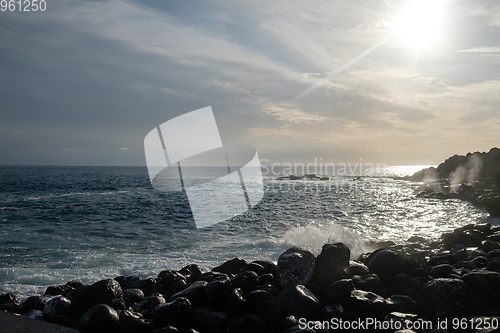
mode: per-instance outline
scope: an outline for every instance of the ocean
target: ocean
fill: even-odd
[[[263,168],[265,195],[260,203],[245,213],[207,228],[196,229],[186,197],[176,193],[164,193],[152,188],[146,167],[69,167],[1,166],[0,171],[0,293],[13,292],[27,295],[42,294],[47,286],[61,284],[74,280],[90,283],[120,275],[135,275],[143,277],[156,277],[159,272],[166,269],[178,269],[193,262],[207,270],[235,257],[247,260],[277,260],[278,256],[291,246],[310,246],[318,255],[325,242],[343,242],[350,247],[353,258],[370,249],[371,243],[388,240],[403,244],[410,237],[416,235],[432,240],[438,238],[442,233],[469,223],[488,222],[500,226],[500,219],[489,219],[487,213],[469,203],[454,199],[444,200],[421,198],[415,196],[420,184],[392,178],[411,174],[424,166],[381,168],[378,173],[358,178],[359,174],[330,176],[330,181],[278,180],[279,169],[272,175],[269,168]]]

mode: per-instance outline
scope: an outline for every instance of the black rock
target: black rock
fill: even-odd
[[[325,320],[330,320],[333,318],[340,318],[344,315],[344,310],[343,306],[339,303],[330,303],[323,307],[322,312],[322,319]]]
[[[189,276],[193,277],[194,281],[193,282],[197,280],[203,273],[201,267],[195,264],[191,264],[184,267],[180,270],[179,269],[179,273],[185,276]]]
[[[500,296],[500,273],[484,270],[479,271],[475,271],[465,275],[462,277],[463,281],[467,284],[474,293],[484,294],[493,296],[497,297]]]
[[[51,318],[50,318],[49,322],[62,326],[71,327],[73,327],[77,321],[76,321],[69,317],[64,315],[57,315]]]
[[[474,269],[475,267],[475,265],[468,261],[457,261],[459,262],[455,263],[454,267],[458,269],[464,268],[470,270]]]
[[[30,310],[26,312],[21,316],[23,317],[31,319],[40,320],[44,320],[44,315],[42,311],[38,310]]]
[[[228,315],[223,312],[214,311],[209,309],[203,308],[194,308],[192,314],[190,321],[195,329],[202,330],[202,331],[206,330],[213,329],[219,326],[222,326],[227,323],[228,319]]]
[[[454,262],[454,258],[448,253],[441,253],[443,254],[438,254],[431,257],[427,263],[427,266],[431,267],[434,266],[441,264],[447,264],[452,263]]]
[[[377,274],[377,275],[384,284],[390,285],[395,275],[399,273],[403,273],[408,274],[412,266],[409,260],[402,254],[394,250],[388,249],[381,249],[372,253],[368,259],[367,265],[371,273]]]
[[[451,279],[439,278],[428,282],[416,296],[416,300],[419,306],[422,316],[426,318],[433,318],[435,314],[446,309],[451,304],[457,302],[462,304],[466,308],[470,305],[472,294],[471,290],[465,282],[458,279]]]
[[[154,290],[155,293],[160,293],[165,297],[169,299],[174,294],[188,287],[188,285],[184,276],[176,271],[164,271],[159,274],[159,279],[156,283]]]
[[[403,329],[405,331],[409,330],[409,327],[413,328],[414,327],[413,323],[419,320],[418,316],[415,314],[404,313],[398,312],[392,312],[386,316],[383,320],[382,327],[384,327],[384,321],[388,327],[396,327],[400,329],[396,332],[402,333]]]
[[[279,256],[276,272],[276,279],[279,285],[283,288],[295,285],[308,283],[313,274],[315,262],[313,253],[311,249],[307,248],[292,247]]]
[[[228,274],[237,274],[243,267],[247,265],[246,261],[243,260],[238,258],[234,258],[224,263],[223,264],[212,269],[212,271],[217,272]]]
[[[395,293],[405,295],[412,297],[416,295],[421,289],[421,285],[417,280],[410,276],[402,273],[397,273],[394,277],[392,286]]]
[[[154,329],[154,325],[149,321],[144,319],[134,319],[136,318],[128,320],[119,326],[119,332],[122,333],[147,333]]]
[[[44,306],[43,311],[45,316],[50,319],[50,318],[62,313],[65,310],[71,306],[71,301],[66,298],[62,296],[56,296],[48,301]]]
[[[325,295],[325,301],[328,303],[337,302],[341,302],[350,295],[351,292],[354,288],[353,281],[350,279],[342,279],[330,285]]]
[[[114,309],[109,306],[105,304],[98,304],[89,309],[84,315],[78,323],[76,327],[79,330],[83,332],[89,332],[94,333],[101,332],[106,333],[114,330],[118,327],[119,323],[119,317],[117,313]]]
[[[284,311],[284,315],[293,315],[299,318],[317,319],[320,316],[321,306],[319,299],[313,294],[303,285],[294,285],[296,286],[291,286],[282,291],[278,298]]]
[[[355,288],[360,290],[369,291],[381,295],[384,291],[384,287],[382,283],[376,274],[368,274],[363,276],[359,276],[355,275],[352,280]]]
[[[282,315],[281,306],[280,302],[276,298],[276,297],[266,291],[262,290],[255,290],[246,295],[247,308],[249,312],[257,315],[263,319],[266,322],[270,324],[277,323]]]
[[[129,309],[123,310],[117,310],[117,314],[119,315],[120,320],[120,324],[132,319],[142,319],[142,317],[143,317],[141,313],[135,312],[130,308]]]
[[[13,304],[19,304],[19,302],[15,294],[11,293],[8,293],[0,295],[0,304],[12,303]]]
[[[483,268],[488,266],[488,261],[485,257],[479,256],[470,261],[474,266],[479,268]]]
[[[343,303],[346,311],[352,312],[364,318],[382,318],[386,313],[386,307],[387,307],[385,299],[378,295],[374,293],[365,291],[357,290],[353,290],[348,298]]]
[[[398,295],[396,294],[386,299],[387,309],[389,313],[393,312],[410,313],[416,313],[418,310],[418,305],[416,301],[412,298],[408,296],[404,295]]]
[[[152,294],[154,290],[156,282],[156,279],[152,278],[145,278],[147,279],[143,279],[137,282],[135,286],[136,288],[142,290],[144,296],[148,296]]]
[[[4,311],[14,313],[17,311],[18,311],[19,305],[18,305],[14,303],[3,303],[5,304],[0,304],[0,311]]]
[[[448,278],[453,274],[457,275],[459,274],[457,270],[452,266],[448,264],[441,264],[432,268],[430,272],[430,276],[434,278]]]
[[[264,267],[265,273],[273,273],[275,270],[277,265],[276,262],[263,260],[256,260],[258,261],[253,261],[253,263],[256,263]]]
[[[318,256],[315,261],[314,272],[310,282],[315,284],[320,291],[321,292],[325,292],[331,284],[342,279],[347,279],[351,277],[349,265],[350,251],[343,243],[337,243],[335,244],[327,244],[323,245],[321,253]]]
[[[491,260],[500,259],[500,249],[496,249],[491,251],[487,254],[486,258],[491,261]]]
[[[239,288],[235,288],[228,294],[227,299],[227,303],[225,307],[225,312],[232,317],[234,316],[238,316],[242,314],[246,311],[246,302],[243,291]]]
[[[126,276],[128,277],[118,276],[120,277],[115,277],[115,281],[119,282],[120,285],[122,289],[123,290],[127,289],[136,288],[136,284],[143,279],[141,277],[133,276]]]
[[[246,271],[252,271],[256,273],[258,275],[264,274],[265,272],[265,270],[263,266],[257,263],[253,262],[251,263],[246,265],[240,269],[239,273]]]
[[[412,242],[423,243],[427,241],[424,237],[418,236],[411,236],[408,240],[408,242]]]
[[[50,286],[46,288],[44,295],[53,295],[51,296],[63,295],[69,291],[75,289],[70,285],[65,284],[65,285],[54,286]]]
[[[251,271],[244,271],[240,273],[238,273],[233,279],[232,277],[231,282],[234,288],[240,288],[244,291],[247,292],[255,289],[259,282],[258,276],[255,272]]]
[[[132,307],[133,311],[138,312],[143,314],[147,314],[153,312],[159,304],[163,304],[166,302],[165,301],[164,297],[160,294],[154,294],[154,295],[144,298],[143,300]]]
[[[278,290],[274,285],[268,284],[262,284],[264,285],[260,285],[256,286],[256,290],[262,290],[267,292],[276,297],[277,295],[278,297]]]
[[[356,275],[360,275],[361,276],[366,275],[370,273],[368,267],[364,264],[360,262],[352,260],[348,262],[350,263],[349,264],[350,272],[352,276]]]
[[[44,307],[47,301],[40,296],[30,296],[20,305],[19,309],[19,313],[23,314],[27,312],[32,310],[36,310],[43,311]]]
[[[117,310],[125,308],[125,303],[123,297],[123,293],[120,285],[115,279],[105,279],[97,282],[89,286],[84,287],[74,290],[79,292],[75,296],[71,299],[72,307],[78,309],[77,313],[85,313],[92,307],[99,304],[105,304]]]
[[[274,276],[270,273],[266,273],[258,276],[258,283],[261,285],[265,284],[269,284],[273,285],[275,281],[274,280]]]
[[[167,326],[162,328],[161,328],[148,332],[151,333],[175,333],[180,331],[175,327],[173,326]]]
[[[458,244],[453,246],[449,253],[452,259],[451,259],[450,263],[455,263],[459,261],[462,261],[467,260],[468,256],[468,253],[465,247],[461,244]]]
[[[160,304],[155,308],[153,316],[155,322],[161,325],[171,324],[175,324],[181,322],[187,321],[192,314],[193,308],[191,302],[186,298],[182,297],[178,297],[173,301],[168,303]]]
[[[209,308],[214,309],[218,309],[223,307],[226,301],[227,297],[229,293],[233,288],[231,281],[228,276],[221,276],[212,280],[207,286],[204,293],[204,298],[205,302]]]
[[[247,313],[240,316],[235,316],[237,317],[232,318],[228,325],[227,333],[249,333],[262,332],[264,333],[268,331],[264,321],[256,315]]]
[[[206,281],[197,281],[185,289],[171,296],[170,301],[172,301],[179,297],[183,297],[189,299],[192,304],[193,302],[194,306],[196,306],[202,303],[202,298],[203,300],[204,293],[208,284]]]
[[[493,261],[489,262],[486,268],[489,271],[499,272],[500,274],[500,262],[496,260],[491,260]]]
[[[144,294],[142,290],[140,289],[134,288],[130,288],[132,289],[127,289],[123,290],[123,295],[125,303],[129,304],[132,303],[137,303],[143,300],[144,298]]]

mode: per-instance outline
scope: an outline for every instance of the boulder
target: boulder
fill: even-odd
[[[399,273],[403,273],[408,274],[412,266],[409,260],[402,254],[391,249],[381,249],[372,253],[368,259],[367,265],[371,273],[376,274],[385,285],[390,285],[395,275]]]
[[[130,288],[132,289],[127,289],[123,290],[123,295],[125,303],[129,304],[130,303],[137,303],[143,300],[144,298],[144,294],[142,290],[137,288]]]
[[[273,324],[279,321],[282,315],[281,306],[280,302],[273,295],[266,291],[262,290],[255,290],[246,295],[246,301],[248,312],[257,315],[269,324]]]
[[[209,308],[216,309],[222,308],[226,301],[228,295],[233,288],[231,281],[228,276],[221,276],[212,280],[207,286],[204,293],[204,298],[206,303]]]
[[[46,300],[40,296],[36,295],[37,296],[31,296],[26,299],[20,306],[18,312],[22,314],[32,310],[36,310],[43,311],[44,307],[46,303]]]
[[[181,297],[189,299],[191,303],[193,303],[195,306],[201,303],[204,295],[204,293],[208,284],[206,281],[197,281],[185,289],[176,293],[175,294],[171,296],[170,301],[172,301],[179,297]]]
[[[430,276],[434,278],[448,278],[453,274],[458,276],[458,271],[452,266],[448,264],[441,264],[432,268],[430,272]]]
[[[285,288],[296,285],[302,285],[308,283],[313,275],[315,262],[312,250],[308,248],[292,247],[279,256],[276,271],[277,274],[276,279],[279,285],[283,288]]]
[[[17,304],[15,305],[19,304],[19,300],[17,298],[15,294],[11,293],[8,293],[0,295],[0,304],[6,304],[8,303]]]
[[[372,292],[365,291],[359,290],[353,290],[347,299],[343,303],[346,311],[352,312],[363,318],[382,318],[386,314],[386,310],[387,306],[384,298]]]
[[[42,311],[38,310],[34,309],[36,310],[30,310],[22,315],[22,317],[29,318],[29,319],[44,320],[44,314]]]
[[[418,312],[418,305],[416,301],[412,298],[408,296],[395,294],[390,297],[386,299],[387,309],[388,312],[414,313]]]
[[[399,273],[394,276],[392,287],[395,293],[405,295],[412,297],[416,295],[421,289],[421,285],[417,280],[410,276],[402,273]]]
[[[343,279],[333,283],[328,289],[325,295],[325,301],[328,303],[337,302],[341,302],[350,295],[351,292],[354,288],[353,281],[350,279]]]
[[[463,276],[462,279],[470,288],[474,293],[489,295],[496,297],[500,296],[500,273],[484,270],[472,272]]]
[[[263,320],[259,316],[252,314],[248,313],[232,318],[228,325],[227,333],[249,333],[260,332],[264,333],[268,331],[266,326]]]
[[[228,294],[227,301],[225,307],[225,312],[232,317],[234,316],[238,316],[244,313],[246,309],[246,302],[245,297],[243,291],[239,288],[235,288]]]
[[[278,298],[284,311],[284,315],[293,315],[299,318],[315,319],[320,316],[321,306],[319,299],[304,286],[302,285],[292,285],[282,291]]]
[[[366,274],[368,275],[361,276],[355,275],[352,280],[355,288],[360,290],[369,291],[373,292],[373,293],[381,295],[384,291],[384,287],[382,283],[376,274]]]
[[[213,329],[217,327],[222,326],[228,322],[228,316],[226,313],[212,310],[199,307],[201,308],[194,308],[191,316],[190,321],[195,329],[202,331]]]
[[[233,279],[232,277],[231,282],[234,288],[240,288],[244,291],[247,292],[255,289],[259,282],[258,276],[255,272],[251,271],[244,271],[240,273],[238,273]]]
[[[352,276],[356,275],[360,275],[361,276],[366,275],[370,273],[368,267],[364,264],[360,262],[352,260],[348,262],[350,263],[349,264],[350,272]]]
[[[223,264],[212,269],[212,271],[217,272],[228,274],[237,274],[243,267],[247,265],[247,262],[243,260],[238,258],[234,258],[224,263]]]
[[[154,326],[152,322],[151,321],[139,318],[135,318],[127,321],[120,325],[119,330],[120,333],[147,333],[151,332],[154,328]]]
[[[159,304],[163,304],[165,303],[165,299],[164,298],[161,294],[154,294],[154,295],[144,298],[143,300],[132,307],[133,311],[144,314],[147,314],[153,312]]]
[[[420,312],[423,317],[433,319],[434,316],[441,311],[445,310],[450,304],[457,302],[461,304],[466,308],[470,305],[472,294],[471,290],[467,284],[463,281],[458,279],[437,278],[428,282],[416,296],[416,300],[420,309]]]
[[[341,303],[330,303],[323,307],[322,312],[322,318],[325,320],[330,320],[333,318],[340,318],[342,317],[344,313],[344,309]]]
[[[66,298],[62,296],[57,296],[51,299],[44,305],[43,312],[47,318],[50,318],[56,316],[56,315],[61,313],[65,310],[70,307],[71,303],[71,301]]]
[[[125,308],[125,303],[123,297],[123,293],[120,285],[115,279],[105,279],[97,282],[89,286],[84,287],[74,290],[78,293],[71,299],[72,307],[76,307],[79,313],[85,313],[92,307],[99,304],[105,304],[117,310]]]
[[[109,306],[105,304],[99,304],[94,306],[86,312],[77,325],[76,328],[82,332],[87,332],[96,333],[101,332],[105,333],[108,332],[113,331],[118,327],[119,323],[119,317],[117,313],[114,309]]]
[[[331,284],[342,279],[347,279],[351,277],[349,266],[350,250],[342,243],[338,243],[334,244],[327,244],[323,245],[321,253],[318,256],[315,261],[314,272],[310,282],[315,284],[321,292],[325,292]]]
[[[173,324],[186,321],[189,319],[192,313],[193,309],[191,302],[186,298],[182,297],[178,297],[173,301],[168,303],[160,304],[155,308],[153,316],[155,323],[162,325]]]

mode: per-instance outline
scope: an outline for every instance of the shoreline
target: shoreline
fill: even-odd
[[[381,323],[388,322],[410,323],[429,321],[435,325],[444,318],[496,318],[500,313],[500,227],[484,223],[466,225],[442,236],[439,240],[427,241],[421,237],[411,237],[407,245],[396,245],[391,242],[380,244],[381,248],[361,255],[357,260],[350,260],[350,250],[342,243],[326,244],[316,258],[310,249],[293,247],[282,253],[277,262],[261,260],[250,262],[234,258],[205,273],[195,264],[188,265],[179,270],[164,270],[155,278],[125,277],[121,276],[96,282],[86,286],[73,280],[64,285],[48,287],[45,294],[53,297],[30,296],[21,304],[13,294],[0,295],[0,310],[90,332],[221,332],[244,332],[246,327],[252,327],[251,331],[268,332],[294,332],[304,328],[304,323],[314,326],[316,332],[326,332],[325,328],[318,329],[316,321],[321,321],[323,326],[334,321],[354,322],[371,318]]]

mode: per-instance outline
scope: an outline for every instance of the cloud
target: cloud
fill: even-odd
[[[493,54],[500,53],[500,47],[494,46],[496,47],[476,47],[457,51],[457,53],[478,53]]]
[[[327,155],[332,147],[362,154],[394,155],[409,160],[412,154],[426,155],[432,148],[445,157],[465,144],[485,150],[496,141],[494,127],[498,124],[499,90],[496,57],[482,57],[480,62],[474,54],[497,55],[498,48],[477,46],[497,44],[493,22],[490,8],[476,3],[474,14],[466,10],[470,3],[459,0],[452,3],[447,41],[435,49],[416,52],[406,49],[392,39],[382,43],[370,53],[347,67],[358,56],[391,33],[391,22],[397,15],[397,7],[382,0],[364,2],[340,1],[306,3],[299,1],[277,2],[259,1],[252,2],[178,3],[162,2],[53,0],[51,10],[39,15],[7,14],[0,20],[0,96],[2,103],[0,130],[0,163],[16,163],[17,152],[41,152],[22,156],[22,163],[35,163],[48,151],[46,161],[72,161],[68,151],[79,150],[87,152],[80,160],[93,164],[144,164],[142,141],[151,128],[178,115],[209,105],[213,107],[223,142],[248,142],[269,155],[300,159],[313,153]],[[295,97],[320,82],[319,87],[299,100]],[[126,148],[128,154],[118,154]]]

